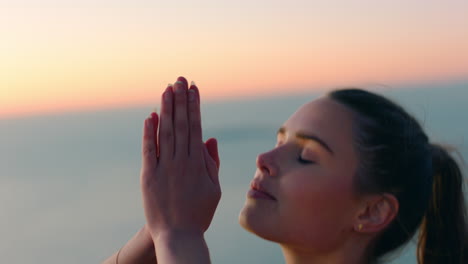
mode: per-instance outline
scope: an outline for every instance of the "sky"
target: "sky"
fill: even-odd
[[[132,0],[75,1],[65,0],[0,0],[0,117],[14,117],[68,111],[78,111],[155,104],[159,104],[160,95],[168,83],[173,83],[179,75],[198,84],[203,99],[208,100],[296,93],[335,86],[439,81],[468,78],[468,1],[462,0],[429,1],[415,0],[372,1],[368,0],[320,0],[314,1],[240,0],[234,1],[192,0],[154,1]]]

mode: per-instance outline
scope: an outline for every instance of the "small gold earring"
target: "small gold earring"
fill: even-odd
[[[358,225],[358,230],[361,231],[363,227],[363,225],[361,224]]]

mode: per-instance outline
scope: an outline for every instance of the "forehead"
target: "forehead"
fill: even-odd
[[[297,132],[301,132],[307,134],[311,134],[319,137],[324,141],[336,152],[350,152],[352,147],[352,112],[345,106],[327,97],[320,97],[300,107],[283,125],[287,131],[289,133],[293,134]]]

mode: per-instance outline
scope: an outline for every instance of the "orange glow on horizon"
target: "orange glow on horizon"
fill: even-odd
[[[296,6],[271,3],[267,8],[246,3],[220,3],[219,10],[190,5],[182,6],[170,3],[142,8],[122,8],[102,8],[84,0],[86,8],[24,8],[0,9],[0,33],[7,41],[0,41],[0,118],[48,113],[158,104],[160,95],[167,85],[181,75],[198,83],[204,100],[212,100],[292,93],[299,93],[339,86],[359,85],[363,83],[379,83],[386,84],[437,80],[468,79],[468,33],[464,10],[468,7],[467,3],[448,4],[426,3],[426,11],[401,1],[400,6],[368,3],[365,7],[367,17],[358,12],[348,12],[346,8],[338,9],[330,2],[303,1]],[[178,16],[176,22],[173,15],[177,12]]]

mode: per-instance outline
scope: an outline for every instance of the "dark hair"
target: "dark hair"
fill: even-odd
[[[418,122],[399,105],[380,95],[359,89],[341,89],[328,92],[328,97],[350,109],[353,114],[354,145],[359,155],[359,165],[354,178],[356,191],[361,194],[372,193],[389,193],[394,195],[399,203],[399,209],[396,217],[376,239],[369,249],[369,262],[374,263],[383,255],[399,247],[409,241],[420,227],[418,247],[418,263],[423,264],[441,263],[448,264],[455,263],[459,264],[468,263],[468,236],[462,174],[456,162],[441,145],[431,143]]]

